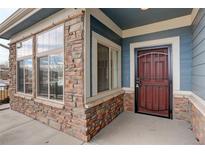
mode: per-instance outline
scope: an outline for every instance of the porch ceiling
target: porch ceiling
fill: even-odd
[[[141,9],[137,8],[102,8],[101,10],[110,18],[122,29],[124,30],[125,29],[133,28],[135,27],[153,23],[178,17],[187,15],[191,14],[192,10],[192,8],[151,8],[147,10],[143,11]]]

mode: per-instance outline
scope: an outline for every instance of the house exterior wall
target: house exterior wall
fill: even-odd
[[[204,9],[199,9],[198,13],[195,18],[192,27],[192,77],[192,92],[202,98],[204,100],[200,102],[196,100],[192,101],[193,102],[198,102],[202,105],[200,106],[205,106],[205,100],[204,102],[205,96],[205,48],[205,9],[203,8]],[[199,106],[198,109],[196,106],[192,105],[192,125],[194,134],[201,144],[205,144],[205,116],[204,112],[199,110]]]
[[[187,27],[179,28],[155,33],[138,36],[126,38],[123,38],[122,45],[123,49],[122,56],[122,83],[123,87],[130,87],[130,44],[134,42],[139,42],[151,40],[160,39],[171,37],[179,36],[180,38],[180,90],[191,90],[191,67],[192,59],[191,54],[192,56],[191,48],[192,40],[191,27],[189,26]]]
[[[121,47],[122,40],[120,36],[114,32],[100,21],[91,15],[90,16],[90,38],[89,38],[91,43],[90,44],[90,71],[93,67],[92,59],[94,56],[94,52],[96,52],[97,51],[92,51],[92,42],[93,34],[92,36],[93,32],[94,32],[98,34],[115,43]],[[91,71],[91,72],[89,76],[90,81],[89,84],[90,82],[90,87],[89,92],[90,90],[90,95],[87,97],[92,97],[94,94],[93,85],[92,87],[93,81],[93,74],[94,72],[92,71]]]
[[[192,91],[196,94],[205,99],[205,59],[205,9],[200,9],[193,23],[192,28],[193,35],[192,56]]]
[[[201,144],[205,144],[205,106],[203,105],[204,101],[192,92],[187,92],[183,93],[175,94],[174,101],[174,109],[175,115],[174,113],[174,118],[181,120],[184,120],[190,123],[191,125],[191,129],[193,132],[196,138],[199,142]]]
[[[91,15],[90,18],[91,33],[93,31],[107,38],[117,44],[120,45],[122,44],[122,39],[119,35],[114,32],[109,28],[97,19]]]
[[[17,78],[16,69],[16,40],[21,40],[21,34],[17,34],[11,41],[9,62],[10,66],[9,76],[11,85],[9,90],[11,109],[17,111],[63,132],[67,133],[84,141],[88,141],[104,127],[108,124],[124,110],[123,101],[124,91],[119,91],[119,92],[101,99],[93,100],[90,104],[92,105],[86,105],[84,86],[85,64],[85,42],[84,38],[85,34],[85,11],[77,11],[73,10],[73,12],[69,12],[63,19],[59,17],[59,13],[55,14],[52,19],[61,19],[59,24],[64,24],[64,104],[59,104],[43,99],[38,98],[36,92],[36,77],[35,66],[36,62],[35,45],[34,45],[32,58],[33,62],[33,73],[32,77],[33,81],[33,94],[29,95],[18,93],[16,90],[16,76]],[[23,37],[33,36],[35,43],[36,32],[41,31],[48,26],[48,28],[53,27],[48,25],[50,17],[44,21],[41,21],[41,23],[37,23],[34,27],[28,29],[22,32]],[[32,35],[32,28],[34,31]],[[65,13],[67,11],[61,11]],[[43,29],[40,29],[41,25]]]
[[[44,100],[37,99],[35,93],[31,96],[20,94],[16,91],[16,43],[11,44],[10,51],[10,56],[9,60],[10,66],[10,71],[9,75],[10,79],[10,85],[11,85],[9,90],[11,109],[22,113],[28,116],[38,120],[54,128],[62,131],[72,135],[83,140],[88,140],[86,133],[86,122],[84,104],[84,93],[83,89],[84,83],[84,57],[84,21],[84,12],[74,14],[70,15],[64,23],[65,31],[64,30],[65,35],[64,60],[64,98],[64,105],[54,103]],[[36,90],[34,85],[36,85],[35,81],[35,73],[33,73],[33,91],[35,92]],[[35,62],[35,50],[32,58]],[[32,65],[35,66],[35,63]]]
[[[123,48],[122,57],[122,81],[123,87],[130,87],[130,44],[134,42],[141,42],[150,40],[154,40],[172,37],[179,36],[180,40],[180,90],[188,91],[191,90],[191,86],[190,81],[191,83],[191,67],[192,61],[191,54],[192,56],[191,47],[192,42],[191,31],[191,27],[189,26],[187,27],[179,28],[155,33],[132,37],[127,38],[123,38],[122,43]],[[125,110],[134,112],[135,105],[134,98],[134,91],[126,90],[125,95],[124,102]],[[178,106],[176,105],[172,105],[177,108]],[[173,70],[174,72],[174,67]]]
[[[27,35],[40,30],[39,27],[45,28],[48,23],[52,23],[50,19],[56,20],[63,17],[59,13],[56,17],[48,17],[46,25],[42,22],[36,24],[38,28],[30,28],[21,33],[18,34],[14,37],[10,47],[10,56],[9,60],[10,66],[10,71],[9,76],[11,85],[9,91],[11,99],[11,109],[15,110],[44,123],[54,128],[62,131],[85,141],[88,141],[104,127],[107,125],[124,110],[134,112],[135,107],[134,103],[135,95],[133,91],[129,89],[130,85],[130,43],[150,40],[161,39],[169,37],[180,36],[180,90],[190,90],[195,88],[191,82],[191,78],[195,79],[194,74],[191,75],[192,61],[193,57],[191,48],[192,40],[191,26],[176,29],[168,30],[160,32],[127,38],[122,38],[112,30],[95,17],[91,16],[89,21],[90,25],[89,37],[90,45],[89,53],[91,57],[87,58],[87,48],[84,37],[88,34],[84,32],[86,28],[86,13],[83,11],[77,11],[69,12],[69,14],[63,10],[63,16],[65,29],[64,66],[64,104],[53,104],[49,101],[37,99],[36,96],[36,89],[35,68],[33,74],[33,96],[22,95],[16,92],[16,45],[15,41]],[[109,95],[87,102],[86,87],[87,78],[85,82],[87,61],[92,59],[92,31],[101,35],[119,45],[123,47],[122,54],[122,80],[123,90],[117,91]],[[197,137],[203,144],[204,126],[204,116],[198,108],[194,105],[193,101],[186,95],[174,95],[173,104],[174,118],[185,120],[192,123],[193,129]],[[194,33],[203,31],[202,25],[200,26],[193,25],[195,31]],[[200,12],[195,21],[195,24],[197,21],[204,22],[202,20],[203,13],[199,19]],[[197,40],[201,40],[201,34],[193,34],[197,36],[193,41]],[[34,49],[33,53],[34,69],[36,58]],[[200,52],[199,51],[193,48],[194,52]],[[203,51],[202,45],[200,48],[201,52]],[[92,78],[90,78],[90,83],[92,83]],[[203,72],[201,69],[200,71],[203,76]],[[202,41],[200,41],[199,46]]]
[[[97,98],[94,98],[99,96],[98,94],[94,94],[93,83],[93,73],[98,73],[94,71],[90,71],[90,75],[87,75],[89,82],[86,82],[86,84],[90,84],[89,87],[89,95],[87,95],[86,108],[86,113],[88,116],[88,131],[91,138],[97,133],[104,127],[108,124],[116,117],[122,112],[124,111],[123,101],[124,97],[124,91],[120,89],[115,92],[115,91],[105,96],[100,97],[96,99]],[[89,58],[86,60],[90,60],[87,69],[93,70],[92,67],[94,67],[92,61],[94,54],[93,52],[97,52],[92,50],[92,44],[93,32],[94,32],[114,43],[119,46],[121,46],[121,37],[116,33],[108,27],[101,21],[95,17],[94,18],[93,14],[88,13],[89,24],[89,32],[88,32],[90,37],[88,38],[90,43],[89,46]],[[89,101],[93,99],[95,100],[91,101]]]

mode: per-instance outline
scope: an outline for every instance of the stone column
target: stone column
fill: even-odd
[[[64,62],[65,60],[64,69],[64,78],[65,83],[64,94],[65,109],[69,112],[71,113],[71,117],[72,117],[70,121],[71,125],[69,127],[68,125],[63,128],[65,132],[67,132],[72,135],[82,139],[83,140],[87,141],[88,139],[86,132],[86,120],[85,116],[84,99],[84,16],[84,12],[80,12],[82,13],[74,14],[71,16],[69,16],[69,20],[65,23],[65,53],[64,58],[65,56]]]
[[[9,77],[9,94],[11,106],[12,106],[13,101],[14,99],[14,95],[16,91],[16,77],[17,79],[16,70],[17,65],[16,60],[16,44],[12,44],[10,45],[9,56],[9,75],[8,73]]]

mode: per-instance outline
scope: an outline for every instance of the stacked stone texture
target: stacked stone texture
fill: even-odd
[[[187,122],[191,122],[191,104],[188,98],[189,97],[183,96],[174,96],[173,111],[174,111],[173,116],[174,114],[174,118],[187,121]]]
[[[205,115],[194,105],[198,103],[197,102],[193,102],[193,100],[186,96],[180,95],[182,96],[174,96],[174,118],[187,121],[191,123],[192,129],[194,134],[196,138],[199,142],[201,144],[205,144]],[[195,99],[194,101],[196,101]]]
[[[70,15],[64,24],[65,37],[64,58],[64,105],[61,107],[52,106],[46,104],[46,99],[44,102],[40,102],[36,97],[35,91],[36,91],[35,86],[33,86],[34,94],[33,92],[32,97],[16,94],[16,43],[10,45],[10,58],[9,56],[10,71],[9,75],[10,81],[9,93],[10,97],[11,109],[19,112],[61,131],[67,133],[84,141],[88,141],[98,132],[104,127],[108,124],[119,114],[123,111],[123,94],[122,94],[104,102],[101,104],[88,109],[85,108],[84,103],[85,102],[84,97],[84,19],[85,15],[83,11],[81,13]],[[35,75],[35,70],[34,68],[33,84],[36,84]],[[35,52],[34,50],[33,59],[35,62]]]
[[[122,112],[123,112],[123,95],[125,94],[121,94],[117,96],[112,98],[105,102],[101,104],[94,107],[90,108],[86,110],[87,120],[87,125],[89,138],[91,138],[96,135],[99,131],[107,125],[114,119]]]
[[[60,130],[78,138],[87,141],[87,133],[84,104],[84,58],[83,60],[84,54],[84,12],[82,12],[68,17],[68,20],[64,23],[65,27],[65,41],[64,77],[65,81],[64,90],[64,107],[60,108],[53,106],[47,105],[44,103],[40,103],[36,101],[35,96],[31,97],[24,97],[16,94],[16,45],[12,44],[10,47],[10,71],[9,75],[10,79],[10,85],[9,92],[11,100],[11,109],[15,110],[24,114],[30,117],[40,121],[56,129]]]
[[[124,110],[127,111],[134,112],[134,103],[135,105],[134,100],[135,100],[134,97],[135,97],[134,93],[125,93],[124,96]]]
[[[205,117],[193,104],[192,107],[192,128],[195,135],[200,144],[205,144]]]

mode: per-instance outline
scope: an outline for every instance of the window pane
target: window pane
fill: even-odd
[[[111,81],[112,83],[112,89],[119,87],[118,86],[118,52],[113,50],[111,53],[111,58],[112,56],[111,61],[111,66],[112,68],[111,67],[112,77]]]
[[[63,60],[63,54],[61,55],[57,55],[51,56],[49,57],[50,63],[50,69],[49,67],[50,75],[50,99],[61,100],[63,100],[63,63],[64,65]]]
[[[109,48],[100,44],[98,44],[98,49],[97,53],[98,59],[98,64],[97,68],[98,74],[98,92],[101,92],[109,89]]]
[[[25,75],[25,93],[27,93],[31,94],[32,92],[32,59],[28,59],[24,60]]]
[[[48,31],[38,35],[37,38],[37,53],[39,53],[52,50],[57,49],[63,48],[64,40],[64,28],[63,26],[59,26],[57,27],[56,27]]]
[[[17,75],[18,73],[17,79],[17,83],[18,83],[17,87],[17,91],[22,92],[24,92],[24,62],[22,61],[18,61],[17,66]]]
[[[43,58],[38,58],[38,96],[40,96],[48,98],[48,57],[41,57]]]
[[[29,39],[28,40],[17,43],[17,58],[24,57],[24,56],[28,56],[32,55],[32,39],[33,38]]]

